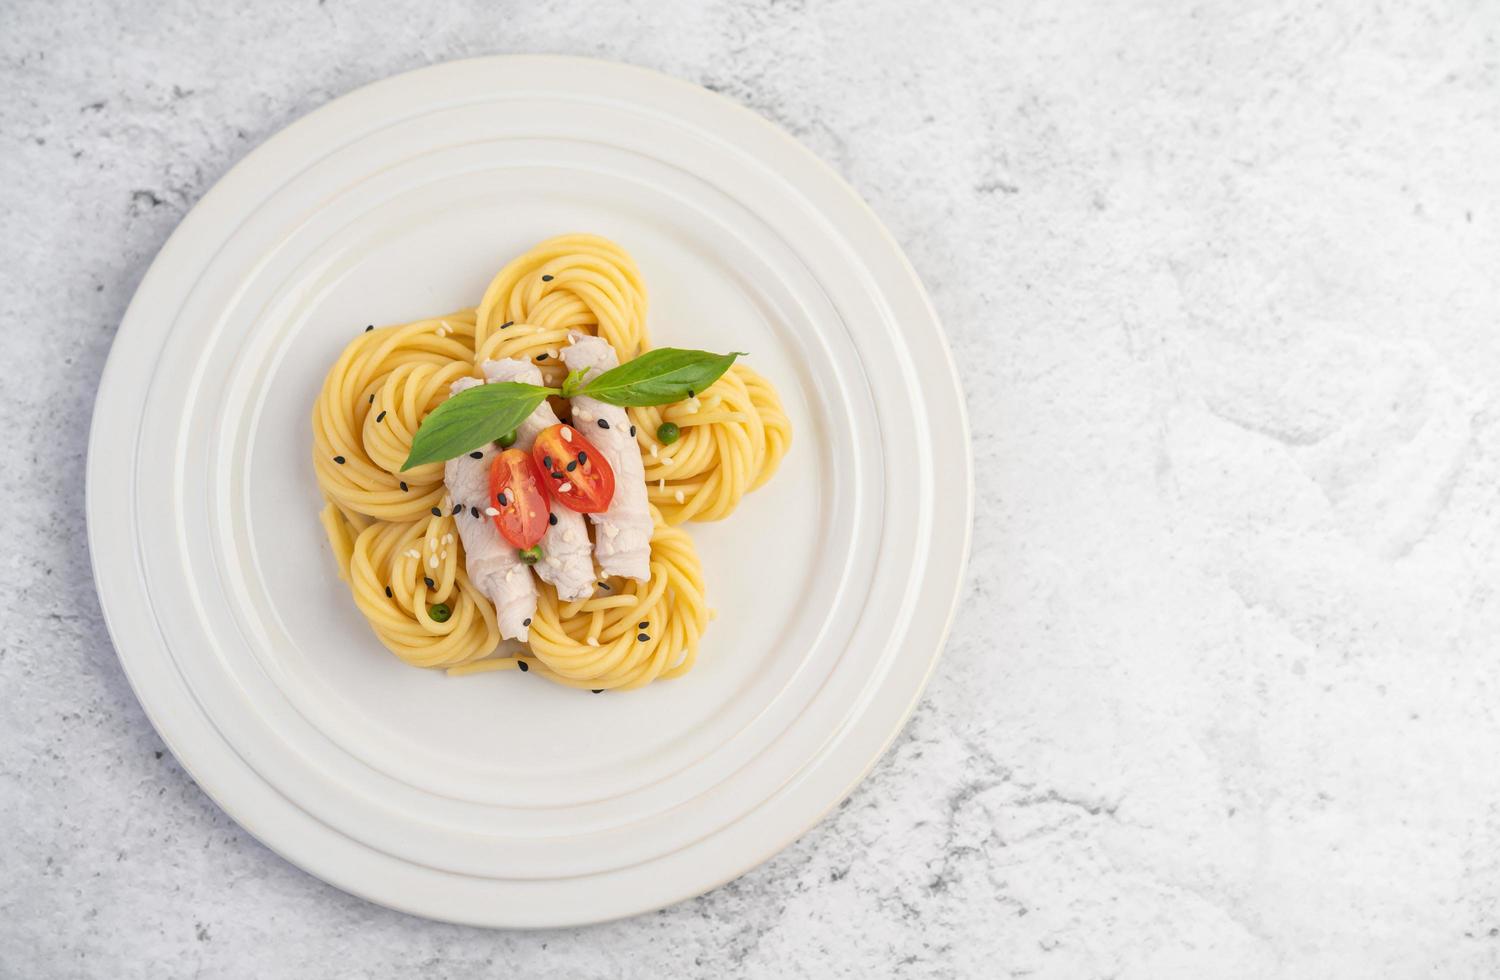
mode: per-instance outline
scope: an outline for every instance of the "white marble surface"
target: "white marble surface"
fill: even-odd
[[[540,976],[869,977],[1480,977],[1500,975],[1500,133],[1500,7],[1492,3],[805,3],[235,3],[0,3],[0,394],[5,588],[0,591],[0,969],[4,977]],[[907,732],[843,809],[766,866],[703,898],[632,921],[564,932],[496,933],[431,924],[354,900],[294,869],[238,830],[165,754],[119,671],[93,595],[83,528],[82,468],[93,386],[130,293],[176,221],[239,156],[300,114],[364,82],[441,59],[490,52],[571,52],[647,64],[728,93],[787,127],[846,176],[889,224],[929,286],[958,355],[973,420],[979,506],[971,578],[946,657]]]

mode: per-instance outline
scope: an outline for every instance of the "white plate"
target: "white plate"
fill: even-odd
[[[99,391],[89,454],[88,526],[100,598],[125,670],[153,723],[189,772],[230,815],[277,852],[326,881],[387,906],[443,920],[497,926],[568,925],[639,913],[710,889],[763,861],[811,826],[852,789],[903,725],[939,655],[961,582],[972,507],[971,467],[962,401],[944,338],[914,272],[876,218],[836,176],[781,131],[717,95],[648,71],[590,60],[489,58],[432,67],[372,85],[307,116],[249,155],[189,214],[152,266],[123,321]],[[611,236],[636,255],[648,285],[653,342],[751,352],[750,364],[777,383],[796,431],[778,476],[723,523],[689,526],[701,551],[716,619],[691,674],[635,693],[594,696],[511,672],[458,679],[405,667],[376,643],[339,580],[316,518],[319,501],[309,458],[311,405],[325,369],[357,330],[475,304],[492,273],[534,241],[575,229]]]

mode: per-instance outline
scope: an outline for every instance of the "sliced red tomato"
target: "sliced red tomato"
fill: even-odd
[[[529,549],[543,538],[549,523],[550,508],[542,476],[529,454],[518,448],[510,448],[493,457],[489,475],[489,505],[495,525],[503,538],[518,549]]]
[[[544,477],[550,494],[569,509],[584,513],[601,513],[607,509],[614,494],[615,477],[612,469],[601,453],[575,428],[567,424],[557,424],[536,435],[531,455]]]

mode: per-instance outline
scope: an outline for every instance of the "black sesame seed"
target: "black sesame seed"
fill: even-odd
[[[497,329],[503,330],[508,328],[514,325],[514,321],[508,321],[502,325]]]
[[[404,481],[400,481],[400,489],[404,492],[408,492],[409,490],[408,484]]]
[[[456,516],[461,513],[463,509],[463,505],[460,503],[454,505],[451,512],[451,516]]]
[[[641,621],[638,625],[638,629],[643,630],[648,629],[649,621]]]
[[[428,589],[435,589],[435,583],[433,579],[429,577],[424,577],[424,582]]]
[[[598,582],[599,587],[607,591],[611,589],[608,583],[603,581]]]
[[[591,693],[596,694],[602,693],[603,689],[591,689]]]
[[[442,511],[437,507],[435,506],[431,508],[431,512],[433,516],[440,517],[442,516]]]
[[[650,639],[649,635],[643,632],[638,634],[637,640],[641,642],[645,642]]]
[[[505,493],[500,493],[496,495],[497,504],[502,507],[507,505],[507,499]]]
[[[367,325],[366,329],[365,327],[365,332],[369,332],[373,330],[374,328],[372,323],[371,325]]]
[[[529,617],[523,620],[523,627],[529,627],[533,620]]]
[[[610,427],[609,422],[605,418],[601,418],[597,420],[597,424],[600,428],[607,429]]]
[[[528,663],[524,660],[520,660],[518,659],[517,663],[519,671],[525,672],[529,671],[529,667]]]
[[[386,410],[382,410],[377,416],[376,421],[378,423],[383,421],[387,414]]]
[[[558,521],[557,515],[554,512],[549,515],[549,524],[554,526],[557,525]]]
[[[392,590],[388,585],[384,590],[387,598],[392,598],[393,594]]]
[[[576,461],[569,461],[566,466],[566,471],[572,472],[576,469],[578,465]]]
[[[475,507],[471,506],[470,510],[472,518],[477,520],[480,516],[478,509]]]
[[[560,480],[564,479],[564,474],[559,471],[555,471],[550,475],[556,480]]]
[[[553,467],[551,455],[544,455],[543,466],[544,470],[552,470]]]
[[[470,453],[471,458],[478,459],[482,459],[484,455],[482,451],[475,451]]]
[[[550,355],[548,353],[544,352],[535,357],[537,361],[543,361],[548,359]]]
[[[580,465],[586,464],[587,460],[586,453],[582,451],[580,451],[577,456],[577,460]]]
[[[552,281],[554,277],[551,274],[541,276],[543,282],[548,282]]]
[[[688,389],[687,393],[689,398],[695,397],[695,393],[693,389]]]
[[[636,427],[632,424],[629,429],[629,433],[631,437],[636,437]]]
[[[369,397],[369,404],[373,404],[375,397],[374,393],[371,393]]]
[[[337,455],[333,457],[333,461],[337,464],[342,465],[346,462],[345,458],[341,455]]]

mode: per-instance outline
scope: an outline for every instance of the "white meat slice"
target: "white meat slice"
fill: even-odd
[[[464,508],[454,519],[465,551],[466,570],[470,579],[495,605],[501,637],[525,641],[528,637],[528,627],[537,607],[536,585],[528,566],[521,561],[517,549],[503,539],[486,509],[490,507],[488,481],[490,461],[497,452],[493,444],[488,444],[479,451],[480,458],[467,454],[445,462],[444,474],[445,484],[453,503]],[[462,378],[452,383],[451,392],[455,394],[482,383],[476,378]]]
[[[581,395],[571,399],[572,422],[605,456],[614,471],[615,489],[611,503],[604,513],[589,515],[595,526],[595,556],[604,575],[625,577],[645,581],[649,579],[650,541],[654,525],[649,510],[642,459],[625,409]],[[605,340],[575,331],[569,334],[571,344],[560,353],[569,370],[586,370],[585,381],[619,364],[615,351]],[[608,423],[607,427],[598,426],[601,419]]]
[[[541,543],[544,558],[532,569],[538,576],[555,587],[560,598],[568,602],[593,595],[595,575],[591,544],[583,515],[553,500],[550,512],[555,521],[550,523]],[[541,385],[542,374],[534,364],[515,358],[485,361],[481,368],[490,382],[518,382]],[[559,421],[550,404],[545,401],[517,428],[515,446],[530,452],[536,435]]]

